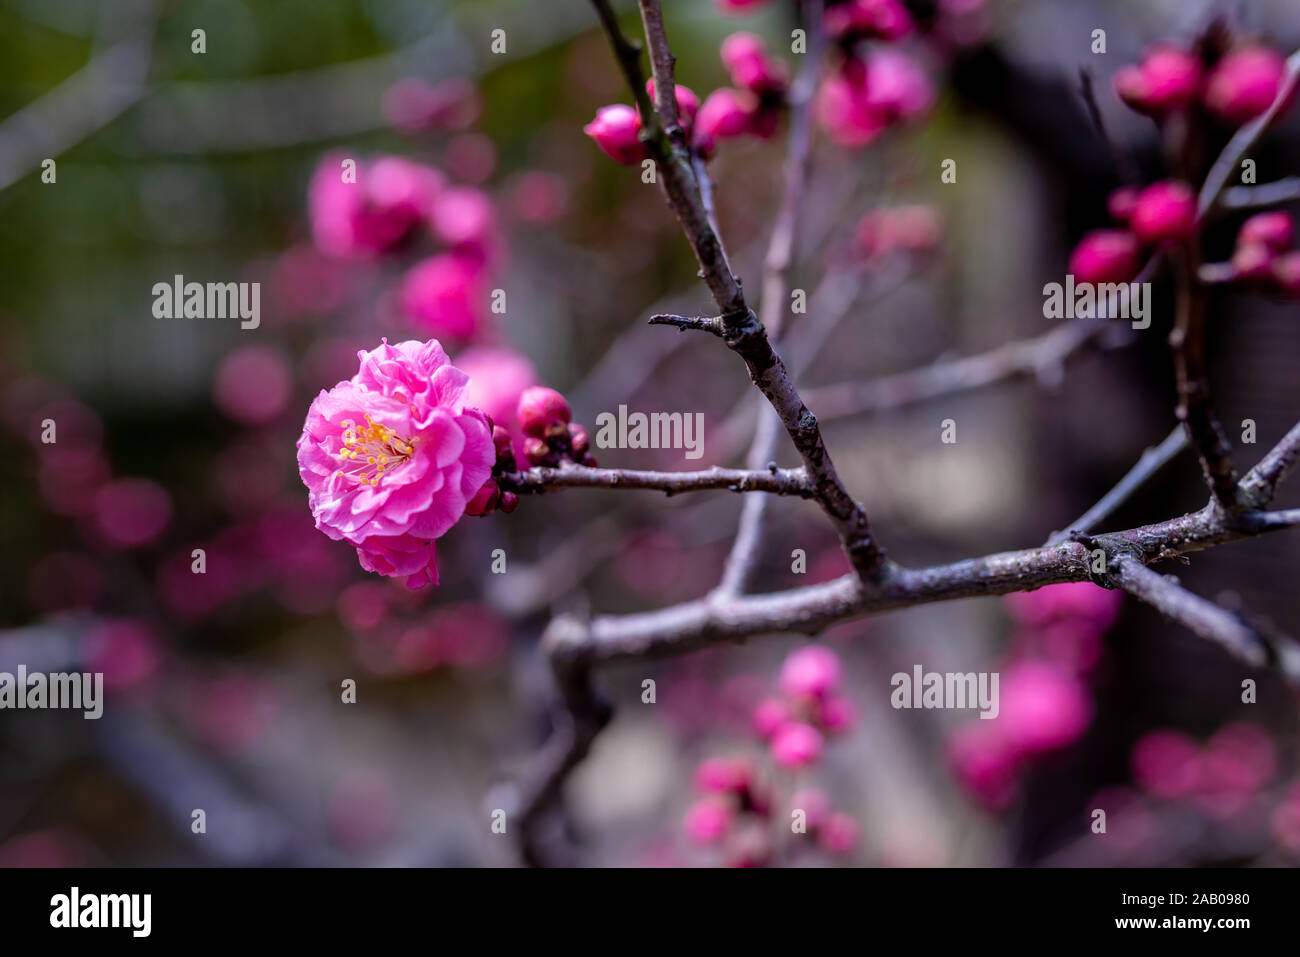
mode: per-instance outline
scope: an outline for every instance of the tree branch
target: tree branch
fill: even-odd
[[[567,464],[559,467],[533,467],[523,472],[507,473],[497,480],[502,487],[520,493],[539,493],[549,489],[570,487],[664,491],[667,495],[706,490],[755,491],[809,498],[814,497],[814,488],[803,469],[740,470],[715,467],[703,470],[682,472],[597,468]]]
[[[641,136],[658,167],[661,185],[695,253],[703,277],[722,315],[726,344],[744,360],[752,381],[774,407],[813,481],[818,502],[834,524],[853,568],[864,578],[880,574],[885,556],[875,541],[864,508],[852,498],[840,480],[823,440],[817,420],[805,405],[755,313],[747,306],[740,283],[727,267],[716,235],[709,223],[686,149],[668,137],[659,119],[645,119]],[[638,52],[624,38],[606,0],[593,0],[626,78],[640,102],[645,96]],[[656,9],[653,29],[648,35],[652,61],[662,69],[671,62]],[[657,0],[643,0],[643,7],[658,7]]]
[[[1201,637],[1217,644],[1234,657],[1255,668],[1260,668],[1270,664],[1285,665],[1284,676],[1292,682],[1300,682],[1300,671],[1295,670],[1296,657],[1293,648],[1285,653],[1273,647],[1267,639],[1236,615],[1216,604],[1186,590],[1174,576],[1160,575],[1133,558],[1123,558],[1111,568],[1115,581],[1127,592],[1149,604]]]

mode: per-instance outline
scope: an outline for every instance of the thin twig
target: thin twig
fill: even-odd
[[[910,371],[865,382],[847,382],[809,390],[808,400],[822,411],[823,421],[829,421],[870,412],[894,410],[942,396],[951,395],[1026,376],[1037,376],[1056,369],[1097,339],[1106,328],[1105,320],[1072,320],[1034,338],[1008,343],[983,353],[957,359],[941,361]]]
[[[1249,471],[1240,483],[1242,503],[1251,508],[1263,508],[1273,501],[1278,486],[1287,477],[1300,461],[1300,423],[1296,423],[1274,448],[1269,451],[1254,468]]]
[[[1226,609],[1188,591],[1172,576],[1161,575],[1134,559],[1122,558],[1110,568],[1114,579],[1125,591],[1144,601],[1198,635],[1219,645],[1230,654],[1253,667],[1260,668],[1278,657],[1259,633],[1236,615]],[[1287,674],[1288,679],[1300,679],[1300,674]],[[1289,654],[1284,660],[1295,660]]]
[[[1155,474],[1187,447],[1187,439],[1184,429],[1177,425],[1159,445],[1145,449],[1138,461],[1122,479],[1097,502],[1064,530],[1056,532],[1049,538],[1048,544],[1054,544],[1068,539],[1077,533],[1089,533],[1107,519]]]
[[[1289,177],[1266,184],[1234,186],[1223,191],[1221,204],[1225,209],[1244,210],[1275,206],[1300,200],[1300,177]]]

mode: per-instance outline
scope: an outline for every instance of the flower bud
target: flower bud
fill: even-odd
[[[700,107],[699,97],[689,88],[679,83],[674,86],[674,91],[680,127],[689,134]],[[655,102],[655,87],[653,78],[646,80],[646,88],[652,104]]]
[[[546,442],[536,437],[529,437],[524,441],[523,449],[525,457],[531,465],[543,465],[552,458],[552,451]]]
[[[537,386],[526,389],[520,396],[517,411],[517,417],[522,431],[527,435],[535,437],[543,436],[549,428],[558,424],[566,427],[571,417],[571,411],[568,403],[560,393],[547,387]]]
[[[823,745],[822,735],[814,727],[802,722],[789,722],[779,729],[773,737],[771,743],[771,752],[774,762],[783,768],[792,769],[805,767],[813,763],[820,757]]]
[[[568,427],[569,442],[571,450],[576,458],[580,458],[585,454],[589,447],[589,435],[584,427],[575,423],[571,423]]]
[[[515,511],[519,503],[519,497],[515,492],[509,491],[501,492],[500,500],[498,506],[502,512],[509,514]]]
[[[1290,252],[1277,258],[1273,265],[1273,277],[1279,291],[1285,298],[1300,298],[1300,252]]]
[[[500,426],[493,426],[492,435],[495,448],[499,456],[511,448],[511,438],[509,432],[504,428]]]
[[[496,508],[500,495],[499,485],[493,480],[488,480],[475,494],[466,505],[466,514],[479,517],[489,514]]]
[[[1071,255],[1068,270],[1075,278],[1076,282],[1097,283],[1130,282],[1138,271],[1138,244],[1134,234],[1124,230],[1096,230],[1085,235]]]
[[[645,149],[638,137],[641,126],[637,111],[632,107],[621,103],[598,108],[595,119],[584,127],[584,132],[594,140],[600,149],[617,162],[633,166],[645,157]]]
[[[1200,60],[1191,53],[1169,44],[1157,44],[1148,49],[1140,65],[1124,67],[1117,71],[1114,78],[1115,89],[1120,98],[1133,109],[1155,116],[1162,116],[1170,112],[1187,108],[1195,99],[1201,86],[1202,70]]]
[[[1134,187],[1121,187],[1110,194],[1107,201],[1107,208],[1110,215],[1117,220],[1126,222],[1131,218],[1140,190]]]
[[[1215,66],[1206,83],[1204,102],[1209,110],[1230,124],[1241,125],[1266,111],[1278,94],[1285,72],[1285,61],[1279,53],[1266,47],[1246,47],[1227,54]]]
[[[1285,251],[1291,246],[1294,239],[1294,223],[1290,215],[1284,212],[1273,211],[1259,213],[1248,218],[1243,224],[1238,235],[1238,245],[1245,245],[1258,243],[1277,251]]]
[[[1196,198],[1190,187],[1181,182],[1165,181],[1153,184],[1142,191],[1136,199],[1130,224],[1140,240],[1148,245],[1171,241],[1182,241],[1190,237],[1194,230],[1196,214]]]
[[[1231,265],[1234,278],[1247,281],[1267,281],[1273,279],[1273,268],[1276,257],[1275,251],[1263,243],[1251,242],[1238,245],[1231,259]]]

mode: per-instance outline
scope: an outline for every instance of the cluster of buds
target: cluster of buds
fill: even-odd
[[[1070,256],[1069,271],[1079,283],[1119,283],[1131,281],[1138,272],[1143,249],[1185,241],[1193,235],[1196,227],[1196,196],[1188,185],[1177,181],[1161,181],[1141,189],[1125,187],[1112,194],[1108,202],[1108,211],[1128,228],[1097,229],[1085,235]]]
[[[1294,221],[1288,213],[1277,211],[1258,213],[1247,219],[1238,233],[1235,250],[1230,262],[1231,277],[1254,286],[1262,291],[1290,298],[1300,297],[1300,251],[1291,249],[1295,236]]]
[[[523,444],[523,453],[530,465],[555,466],[566,460],[590,467],[598,463],[589,453],[590,440],[585,427],[571,422],[571,411],[567,400],[558,392],[550,388],[538,386],[524,390],[519,399],[517,417],[520,428],[527,437]]]
[[[846,0],[826,10],[824,25],[829,36],[842,43],[855,43],[861,40],[873,39],[894,42],[914,31],[913,19],[901,0]]]
[[[1254,45],[1241,46],[1215,59],[1211,51],[1195,52],[1167,42],[1153,45],[1146,51],[1140,63],[1122,68],[1113,76],[1116,94],[1131,108],[1159,119],[1188,110],[1198,104],[1227,124],[1239,126],[1264,113],[1276,98],[1285,74],[1285,61],[1279,53],[1267,47]]]
[[[595,117],[583,130],[606,155],[620,164],[637,165],[649,155],[640,138],[643,124],[638,109],[624,104],[612,104],[598,109]],[[701,108],[698,96],[688,87],[677,83],[674,88],[679,124],[689,138],[694,130],[696,117]],[[652,103],[655,95],[654,82],[651,78],[645,85]]]
[[[703,157],[711,156],[719,140],[748,135],[769,138],[774,135],[785,100],[790,78],[786,64],[768,55],[761,39],[750,33],[736,33],[722,43],[721,56],[735,86],[716,89],[702,102],[690,88],[677,83],[675,93],[679,123],[693,151]],[[647,151],[641,140],[642,119],[636,108],[621,103],[598,108],[595,119],[584,127],[584,131],[612,160],[627,165],[634,165],[646,159]],[[652,102],[656,94],[652,78],[646,84]]]
[[[855,712],[849,701],[839,694],[841,671],[839,660],[833,651],[818,645],[809,645],[790,654],[784,663],[779,678],[780,696],[764,700],[755,709],[752,722],[755,732],[767,742],[772,759],[779,766],[791,770],[808,767],[821,757],[826,736],[846,731],[855,721]]]
[[[741,32],[727,37],[720,48],[721,59],[730,76],[733,86],[720,88],[712,92],[701,107],[693,142],[694,149],[702,156],[711,156],[719,140],[749,135],[765,140],[774,135],[785,103],[789,82],[789,72],[785,63],[770,56],[762,40],[754,34]]]
[[[499,510],[507,514],[511,513],[517,508],[519,500],[515,492],[502,489],[495,477],[485,482],[466,507],[466,513],[472,516],[481,517]],[[491,428],[496,455],[496,460],[493,467],[493,476],[516,472],[517,468],[512,447],[512,441],[509,432],[502,427],[494,424]]]

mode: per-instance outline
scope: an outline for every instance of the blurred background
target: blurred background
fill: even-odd
[[[358,348],[435,336],[506,419],[521,388],[538,381],[564,391],[579,423],[618,408],[704,412],[705,459],[686,463],[679,450],[598,450],[601,465],[675,469],[742,463],[757,413],[743,369],[719,344],[643,323],[653,311],[710,312],[688,248],[657,189],[603,155],[582,131],[601,105],[631,102],[589,3],[473,0],[0,0],[0,529],[0,671],[102,670],[108,696],[102,720],[67,711],[0,713],[0,865],[511,865],[519,859],[512,832],[493,834],[490,814],[548,733],[551,686],[535,642],[553,612],[624,613],[698,597],[718,580],[742,499],[575,490],[525,499],[515,514],[463,519],[439,544],[441,586],[420,591],[363,572],[352,549],[315,531],[293,452],[310,399],[355,372]],[[1052,599],[975,599],[896,612],[837,627],[819,640],[838,655],[846,713],[815,766],[793,775],[773,768],[752,719],[799,640],[778,636],[601,674],[616,716],[568,787],[560,835],[583,865],[1021,865],[1294,865],[1300,852],[1295,694],[1137,604],[1085,586]],[[1086,229],[1107,225],[1106,197],[1124,178],[1080,97],[1080,68],[1091,71],[1106,128],[1145,182],[1164,176],[1156,128],[1114,97],[1110,77],[1156,39],[1193,40],[1215,16],[1285,55],[1300,45],[1300,11],[1291,2],[919,1],[906,48],[933,86],[932,106],[859,149],[817,131],[792,280],[810,298],[785,347],[848,487],[863,500],[892,558],[914,566],[1038,544],[1077,517],[1175,424],[1168,288],[1158,281],[1152,329],[1116,328],[1036,374],[927,401],[847,401],[834,389],[1045,334],[1041,297]],[[1259,445],[1241,447],[1237,465],[1250,465],[1300,417],[1297,306],[1226,290],[1211,301],[1213,374],[1224,423],[1256,420]],[[328,242],[329,195],[313,177],[395,156],[436,171],[440,201],[425,224],[379,252]],[[1300,539],[1285,533],[1200,553],[1174,570],[1194,592],[1295,632]],[[718,216],[735,268],[755,295],[780,188],[785,119],[773,137],[729,139],[711,162]],[[712,839],[697,812],[700,761],[747,757],[776,810],[747,809],[745,827],[784,829],[791,792],[815,786],[837,813],[837,833],[797,847],[751,834]],[[666,0],[679,80],[702,96],[729,83],[718,45],[738,29],[756,33],[793,69],[790,4]],[[1010,753],[967,712],[892,710],[889,677],[918,663],[932,671],[1002,671],[1004,712],[1049,733],[1032,754]],[[848,571],[834,536],[811,504],[774,500],[756,589],[793,588]],[[261,321],[154,319],[152,286],[178,274],[198,282],[260,282]],[[1108,522],[1113,529],[1179,515],[1207,498],[1193,458],[1184,453]],[[1300,119],[1293,110],[1255,152],[1261,183],[1295,172]],[[1209,233],[1213,259],[1228,256],[1239,217]],[[957,184],[939,182],[944,159],[958,159]],[[1241,703],[1245,677],[1258,679],[1258,703]],[[939,443],[942,420],[956,420],[957,444]],[[1089,831],[1097,807],[1108,810],[1108,834]],[[190,572],[194,548],[206,550],[206,573]],[[492,574],[492,550],[505,549],[506,574]],[[792,573],[792,550],[807,553],[807,574]],[[57,443],[41,442],[43,420],[57,422]],[[346,678],[357,682],[356,704],[339,700]],[[191,831],[193,809],[206,811],[206,834]],[[1276,505],[1300,505],[1294,484]]]

